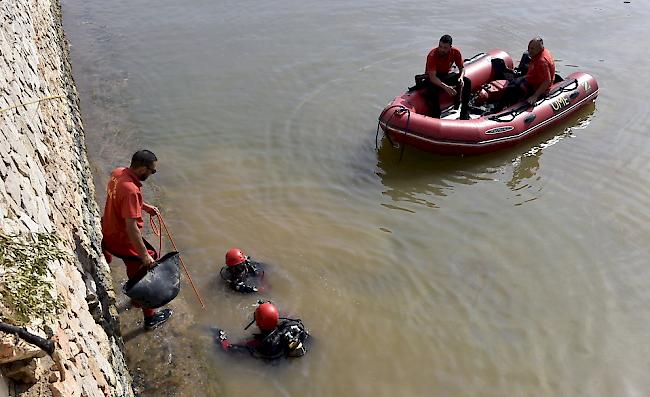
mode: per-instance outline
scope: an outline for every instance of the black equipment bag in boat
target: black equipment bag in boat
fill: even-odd
[[[158,308],[172,301],[178,294],[180,290],[180,273],[179,262],[180,258],[178,252],[170,252],[157,261],[154,267],[148,270],[140,277],[131,279],[124,284],[123,289],[124,293],[144,308]]]

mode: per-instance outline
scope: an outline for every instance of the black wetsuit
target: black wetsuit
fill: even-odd
[[[284,357],[300,357],[306,353],[306,349],[304,343],[310,336],[300,319],[291,319],[283,318],[278,326],[272,332],[264,333],[254,334],[252,339],[238,344],[232,344],[225,338],[219,338],[219,333],[216,334],[217,341],[225,351],[247,352],[256,357],[267,359],[274,359]]]
[[[227,266],[223,267],[220,272],[223,279],[232,289],[238,292],[247,293],[258,292],[258,288],[247,283],[249,276],[257,277],[263,274],[263,270],[261,268],[261,264],[258,262],[248,260],[238,265],[229,267]]]

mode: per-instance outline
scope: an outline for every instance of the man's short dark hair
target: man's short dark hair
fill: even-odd
[[[155,154],[148,150],[143,149],[138,151],[133,154],[131,162],[130,168],[136,168],[144,166],[145,167],[150,167],[154,162],[158,160]]]
[[[452,38],[450,35],[446,34],[442,36],[439,41],[442,43],[446,43],[447,44],[452,45]]]

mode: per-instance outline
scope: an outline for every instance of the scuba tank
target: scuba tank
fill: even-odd
[[[309,336],[308,332],[300,320],[287,319],[279,326],[283,328],[282,334],[284,339],[284,343],[286,347],[286,353],[288,357],[300,357],[307,353],[303,343]]]

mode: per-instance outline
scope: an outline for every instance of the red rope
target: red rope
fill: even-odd
[[[156,226],[152,216],[150,216],[150,224],[154,233],[160,238],[160,248],[162,248],[162,235],[160,226],[161,224],[170,240],[175,251],[179,252],[173,238],[163,219],[161,212],[157,212],[156,216],[158,220],[158,226]],[[205,305],[197,289],[183,260],[182,256],[179,255],[180,262],[186,275],[195,294],[202,308],[205,309]]]
[[[154,235],[158,236],[159,238],[159,247],[157,252],[159,256],[162,255],[162,244],[161,223],[161,219],[157,212],[156,220],[157,218],[158,220],[158,225],[156,225],[154,218],[151,214],[149,219],[150,221],[150,226]]]

